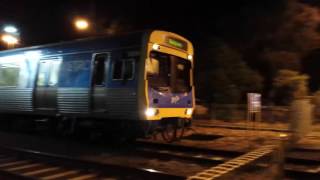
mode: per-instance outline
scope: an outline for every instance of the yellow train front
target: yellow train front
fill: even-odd
[[[193,46],[188,40],[176,34],[163,31],[153,31],[148,35],[144,57],[145,63],[140,66],[146,70],[139,75],[144,77],[139,80],[140,84],[138,92],[141,98],[139,102],[140,118],[150,122],[154,121],[158,123],[157,129],[159,126],[163,137],[166,141],[172,141],[178,138],[182,135],[184,127],[190,125],[193,111],[195,106],[194,88],[193,81]],[[154,128],[151,128],[154,133]]]

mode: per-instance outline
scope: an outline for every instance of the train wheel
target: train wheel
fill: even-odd
[[[167,121],[163,126],[161,133],[163,140],[169,143],[173,142],[174,141],[180,140],[184,135],[186,124],[187,124],[186,119],[179,119],[175,120]]]
[[[163,125],[163,129],[162,129],[161,133],[163,140],[169,143],[170,143],[176,140],[177,136],[177,131],[178,127],[176,122],[171,122],[173,123],[167,123]]]
[[[154,132],[155,134],[155,129],[152,123],[153,122],[147,121],[143,122],[141,122],[141,129],[139,130],[138,131],[142,133],[142,137],[146,138],[148,139],[153,138]]]
[[[186,123],[187,125],[186,119],[178,119],[178,123],[177,121],[178,124],[176,136],[176,140],[181,140],[179,139],[183,138],[185,131]]]

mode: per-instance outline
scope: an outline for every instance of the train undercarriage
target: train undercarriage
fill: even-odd
[[[0,129],[5,131],[30,132],[35,132],[40,131],[46,134],[50,134],[60,136],[74,136],[86,138],[91,138],[99,136],[103,136],[113,140],[122,141],[132,141],[138,138],[162,138],[166,142],[170,143],[179,140],[191,125],[191,119],[177,118],[168,118],[157,121],[122,120],[98,119],[81,118],[61,116],[52,117],[42,116],[28,116],[6,115],[2,115],[0,118]]]

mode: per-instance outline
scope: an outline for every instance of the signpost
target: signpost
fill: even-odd
[[[247,94],[248,102],[247,119],[248,120],[256,121],[260,121],[261,117],[261,94],[257,93],[249,93]]]
[[[261,94],[257,93],[247,93],[248,108],[247,109],[247,130],[246,134],[249,135],[249,138],[254,136],[258,134],[256,134],[248,133],[249,126],[249,122],[250,124],[252,121],[252,126],[250,129],[252,130],[249,132],[254,132],[255,128],[256,128],[255,123],[256,121],[260,121],[261,119]],[[251,145],[249,141],[248,142],[248,147],[250,150],[251,146]]]

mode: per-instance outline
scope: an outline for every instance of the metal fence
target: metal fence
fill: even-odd
[[[247,119],[247,105],[245,104],[197,104],[195,111],[194,118],[197,119],[209,119],[230,120],[243,120]],[[262,106],[261,113],[261,120],[265,121],[276,122],[285,122],[289,120],[289,107],[287,106]]]

